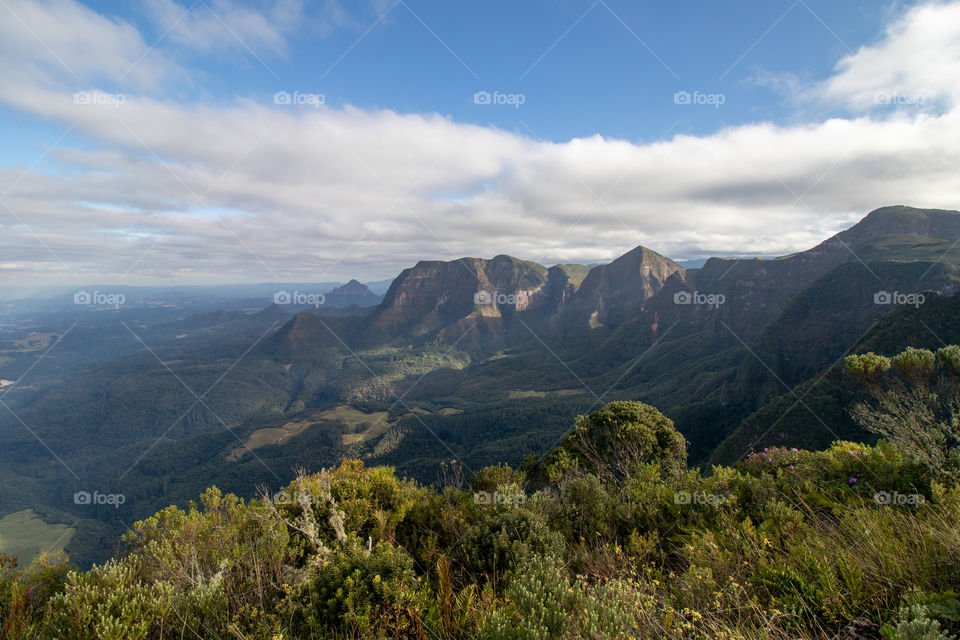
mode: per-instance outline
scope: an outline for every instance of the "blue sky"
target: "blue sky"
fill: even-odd
[[[762,120],[787,123],[800,117],[795,107],[761,81],[766,76],[787,73],[810,79],[827,77],[839,58],[881,36],[885,22],[896,9],[880,2],[780,1],[711,3],[700,0],[660,3],[609,0],[516,2],[500,0],[486,2],[412,1],[344,4],[342,17],[332,21],[321,3],[305,5],[306,26],[289,35],[283,52],[241,43],[240,36],[223,52],[207,56],[181,50],[177,54],[195,75],[191,84],[165,87],[170,99],[228,102],[239,96],[269,96],[281,90],[323,94],[328,105],[451,115],[457,121],[493,126],[555,142],[597,134],[637,141],[657,140],[674,133],[706,134],[727,126]],[[87,2],[96,12],[139,26],[146,41],[164,48],[173,41],[167,25],[115,2]],[[24,130],[25,120],[8,109],[4,114],[5,160],[30,160],[32,136]],[[722,108],[677,109],[672,94],[681,90],[724,95]],[[484,90],[525,96],[521,108],[474,105],[473,93]],[[191,12],[211,16],[216,6],[196,5]]]
[[[814,0],[748,2],[504,1],[226,2],[154,0],[128,5],[70,0],[8,0],[0,9],[0,62],[10,71],[0,87],[0,220],[8,244],[0,273],[17,283],[97,280],[126,282],[382,278],[417,260],[506,253],[543,261],[605,261],[641,243],[679,259],[738,254],[778,254],[803,249],[885,203],[954,207],[958,196],[947,170],[957,157],[948,143],[956,121],[957,2],[833,2]],[[920,150],[930,159],[901,170],[882,163]],[[276,104],[278,91],[313,104]],[[476,93],[484,91],[503,104],[477,104]]]

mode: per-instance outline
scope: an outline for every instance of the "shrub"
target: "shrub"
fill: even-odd
[[[19,570],[16,559],[0,553],[0,639],[37,636],[44,610],[50,598],[62,590],[62,582],[68,572],[67,559],[61,552],[56,554],[42,554],[36,558],[26,570]]]
[[[481,521],[467,530],[452,555],[459,567],[471,580],[482,583],[488,581],[498,587],[508,573],[512,572],[532,555],[558,554],[562,552],[562,537],[549,529],[538,513],[514,507],[492,511]]]
[[[484,621],[478,637],[493,640],[544,640],[555,639],[574,640],[628,638],[633,637],[638,624],[638,614],[644,605],[652,606],[653,600],[649,597],[643,598],[633,585],[626,581],[614,581],[588,587],[582,580],[572,581],[557,559],[549,556],[534,556],[525,564],[519,576],[510,586],[505,607],[495,612]]]
[[[686,441],[675,428],[672,421],[653,407],[639,402],[612,402],[588,416],[579,416],[573,431],[564,438],[547,461],[547,476],[555,479],[571,468],[577,468],[597,475],[605,480],[620,482],[636,471],[639,466],[649,463],[660,464],[664,471],[673,472],[680,470],[686,464]]]
[[[956,640],[956,636],[949,634],[942,630],[939,621],[930,618],[928,609],[920,604],[903,608],[899,611],[899,620],[896,627],[885,626],[883,630],[884,636],[892,640]]]
[[[936,355],[927,350],[910,348],[892,358],[893,367],[898,376],[881,375],[883,366],[869,364],[883,361],[873,354],[850,356],[846,359],[845,369],[873,399],[872,403],[862,402],[854,406],[851,414],[861,426],[888,439],[910,460],[922,465],[936,476],[960,477],[960,385],[957,378],[957,365],[960,360],[960,349],[956,345],[940,349]]]
[[[403,550],[385,542],[380,542],[370,551],[358,544],[351,544],[349,548],[335,551],[330,558],[322,561],[306,584],[287,602],[293,613],[293,632],[309,637],[332,632],[354,638],[424,638],[421,611],[426,608],[427,599],[420,580],[413,571],[413,561]]]

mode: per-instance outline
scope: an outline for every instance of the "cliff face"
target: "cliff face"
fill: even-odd
[[[396,277],[383,299],[364,320],[354,321],[350,328],[364,344],[394,343],[413,344],[430,342],[452,346],[481,355],[536,341],[532,334],[558,348],[591,349],[604,342],[611,353],[623,352],[625,341],[639,349],[650,346],[670,330],[671,339],[694,334],[703,338],[752,343],[762,338],[765,344],[781,344],[766,335],[790,324],[776,321],[785,313],[795,318],[808,316],[789,305],[821,279],[847,263],[861,268],[859,289],[880,285],[862,262],[902,260],[935,262],[951,252],[953,242],[960,236],[960,217],[954,212],[896,206],[875,210],[854,226],[804,252],[773,259],[710,258],[700,269],[688,269],[646,247],[637,247],[608,264],[594,267],[566,264],[549,267],[503,255],[487,260],[467,257],[451,261],[421,261]],[[368,298],[372,295],[361,283],[351,282],[329,294]],[[837,318],[855,307],[839,308],[826,293],[821,295],[822,313]],[[952,286],[953,279],[938,273],[938,280],[924,285]],[[865,313],[876,312],[872,300]]]
[[[611,327],[639,317],[646,301],[660,291],[671,277],[678,276],[682,278],[686,271],[682,266],[651,250],[641,246],[634,249],[606,265],[601,265],[591,269],[574,295],[566,312],[568,317],[565,323],[568,329]]]
[[[450,343],[464,338],[463,346],[487,351],[504,347],[509,341],[508,335],[522,317],[532,322],[563,304],[565,294],[569,294],[570,284],[563,271],[555,268],[550,270],[536,263],[501,255],[490,260],[467,258],[447,262],[423,261],[401,273],[393,282],[382,302],[369,318],[370,328],[388,335],[436,336],[439,342]],[[477,336],[463,336],[474,327],[478,328]]]

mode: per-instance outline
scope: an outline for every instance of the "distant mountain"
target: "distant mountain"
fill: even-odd
[[[323,304],[295,305],[296,293],[320,292],[315,286],[291,285],[269,293],[289,293],[255,314],[220,311],[167,320],[77,326],[31,371],[35,346],[13,336],[0,341],[0,377],[12,379],[31,369],[27,384],[17,385],[3,397],[19,418],[60,454],[82,480],[69,476],[12,414],[0,413],[0,463],[11,490],[0,492],[0,513],[26,507],[13,497],[43,485],[39,500],[89,523],[88,512],[68,502],[73,491],[98,486],[126,492],[140,517],[211,484],[248,495],[298,466],[330,465],[346,454],[397,467],[400,472],[432,482],[439,462],[454,457],[473,467],[543,455],[570,427],[569,417],[616,399],[642,400],[660,408],[689,439],[692,462],[731,461],[759,445],[821,446],[838,436],[862,437],[845,413],[855,393],[832,368],[847,352],[873,347],[890,354],[907,347],[960,341],[955,292],[960,289],[960,212],[895,206],[873,211],[852,227],[803,252],[772,259],[711,258],[692,269],[641,246],[603,265],[560,264],[550,267],[508,256],[418,262],[391,281],[383,297],[355,280],[328,290]],[[95,527],[77,536],[77,546],[104,539]],[[255,456],[232,455],[247,439],[260,445]],[[118,478],[147,450],[151,453],[120,482]],[[55,337],[28,322],[23,331]],[[192,391],[209,391],[199,405]]]
[[[325,305],[337,307],[348,307],[354,305],[361,307],[374,306],[380,302],[383,297],[373,293],[367,286],[353,279],[341,286],[335,288],[325,295]]]

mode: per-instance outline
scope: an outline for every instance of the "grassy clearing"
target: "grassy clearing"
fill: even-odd
[[[265,428],[257,430],[250,435],[245,445],[233,449],[226,459],[232,462],[239,461],[247,452],[269,445],[281,444],[291,437],[301,433],[314,424],[315,420],[290,421],[277,428]]]
[[[346,431],[342,436],[342,444],[351,445],[381,435],[387,431],[390,425],[387,412],[383,411],[370,413],[364,413],[348,405],[340,405],[332,409],[324,412],[321,416],[328,420],[335,420],[344,425]]]
[[[48,524],[30,509],[9,514],[0,519],[0,553],[19,558],[22,564],[27,564],[36,556],[43,552],[52,552],[61,550],[69,543],[75,532],[73,528],[65,524]]]
[[[584,393],[584,389],[560,389],[562,390],[548,391],[522,390],[512,390],[508,392],[508,399],[542,398],[549,397],[560,397],[578,395]]]
[[[252,433],[244,446],[234,448],[227,457],[227,461],[238,462],[248,451],[271,445],[282,444],[292,437],[298,435],[317,423],[324,422],[339,423],[343,430],[342,441],[344,445],[350,445],[384,434],[389,427],[388,415],[385,411],[369,413],[362,412],[349,405],[339,405],[331,409],[316,413],[306,419],[288,422],[280,427],[263,428]]]
[[[44,349],[48,348],[53,341],[59,339],[59,335],[55,333],[42,333],[32,332],[22,339],[12,341],[13,345],[16,349],[24,351]]]

